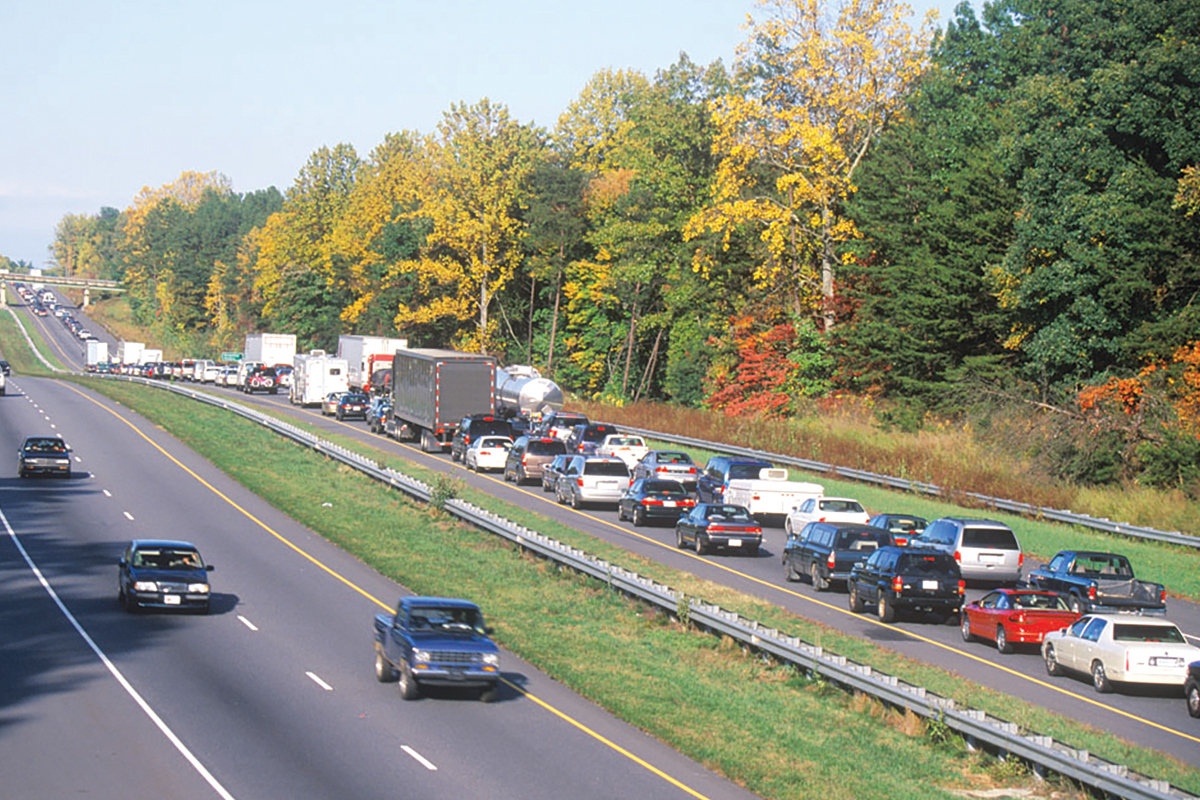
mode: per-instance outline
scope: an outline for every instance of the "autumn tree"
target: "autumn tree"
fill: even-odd
[[[743,226],[757,231],[760,243],[755,281],[775,288],[796,313],[820,313],[829,329],[839,245],[857,235],[854,223],[843,214],[847,198],[855,191],[854,176],[869,148],[899,109],[904,93],[924,68],[928,34],[914,35],[906,23],[911,8],[890,0],[846,0],[835,10],[821,0],[759,0],[768,16],[751,20],[749,40],[740,47],[738,65],[745,92],[728,94],[715,103],[716,151],[721,158],[710,203],[690,220],[685,232],[692,238],[715,232],[726,246]]]

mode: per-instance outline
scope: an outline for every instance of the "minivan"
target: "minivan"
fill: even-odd
[[[559,503],[568,503],[574,508],[579,509],[582,503],[606,503],[617,504],[630,484],[630,473],[625,463],[620,458],[577,455],[570,459],[559,478],[556,489],[556,498]]]
[[[1013,531],[1002,523],[990,520],[951,518],[941,518],[930,523],[921,535],[910,543],[916,546],[936,549],[953,556],[960,566],[964,580],[1013,584],[1020,580],[1024,557],[1021,547]]]
[[[548,436],[520,436],[509,450],[505,464],[503,476],[506,481],[514,481],[518,486],[527,481],[540,480],[546,465],[553,460],[555,456],[566,453],[566,444],[561,440]]]

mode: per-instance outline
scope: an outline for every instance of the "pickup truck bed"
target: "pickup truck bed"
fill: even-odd
[[[1161,584],[1137,579],[1127,558],[1119,554],[1087,551],[1062,551],[1053,558],[1048,565],[1030,572],[1027,582],[1035,588],[1057,592],[1066,596],[1074,612],[1081,613],[1133,613],[1164,614],[1166,609],[1165,590]]]

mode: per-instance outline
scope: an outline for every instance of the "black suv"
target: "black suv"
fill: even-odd
[[[713,456],[708,461],[698,480],[696,489],[699,501],[707,503],[723,503],[724,493],[730,479],[758,479],[761,469],[774,467],[772,463],[739,456]]]
[[[474,440],[481,436],[490,435],[513,437],[512,423],[493,414],[473,414],[463,418],[451,441],[451,461],[462,461],[466,450]]]
[[[278,379],[274,366],[259,366],[253,368],[248,372],[242,389],[243,393],[252,394],[258,391],[264,391],[274,395],[278,392]],[[183,375],[190,374],[186,368]]]
[[[869,558],[878,548],[893,545],[892,535],[886,530],[857,523],[812,522],[804,526],[799,532],[788,535],[782,557],[785,580],[795,581],[802,575],[809,576],[816,591],[826,590],[832,581],[843,582],[847,580],[853,567]]]
[[[876,605],[879,618],[885,622],[893,622],[899,610],[931,611],[942,615],[948,624],[957,624],[959,613],[964,601],[965,587],[958,564],[952,556],[935,550],[910,547],[887,546],[876,550],[865,562],[854,567],[847,581],[850,611],[861,614],[867,602]]]
[[[574,427],[566,442],[568,452],[578,454],[589,455],[593,454],[597,446],[602,443],[607,436],[619,434],[619,430],[613,425],[601,423],[582,423]]]

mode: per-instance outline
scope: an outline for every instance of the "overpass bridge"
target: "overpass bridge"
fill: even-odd
[[[14,273],[7,270],[0,269],[0,308],[7,307],[7,300],[8,282],[18,281],[30,284],[36,283],[67,288],[83,289],[83,297],[82,308],[87,308],[90,302],[91,292],[126,292],[125,288],[117,281],[88,278],[78,278],[46,275],[34,276],[22,273]]]

